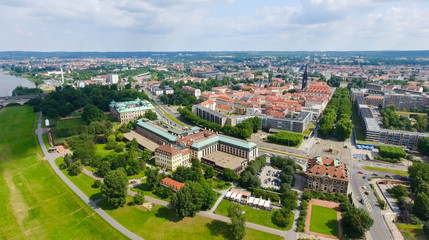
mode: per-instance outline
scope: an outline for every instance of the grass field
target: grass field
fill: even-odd
[[[65,128],[77,127],[82,125],[86,125],[86,122],[81,119],[82,118],[79,118],[75,119],[59,120],[56,122],[56,126],[58,129]]]
[[[94,200],[101,198],[101,189],[99,188],[92,188],[93,182],[94,184],[94,179],[90,177],[83,173],[82,173],[77,176],[70,176],[67,170],[60,170],[83,192],[83,193],[91,199]],[[55,160],[56,165],[59,167],[59,165],[63,162],[63,158],[61,157]]]
[[[106,150],[105,147],[106,144],[98,144],[94,145],[96,146],[96,155],[97,155],[103,158],[110,153],[115,153],[113,149],[111,150]]]
[[[12,107],[4,109],[0,112],[0,126],[2,133],[0,140],[0,221],[0,239],[125,239],[125,237],[110,226],[69,189],[53,171],[47,162],[41,159],[42,154],[36,144],[38,144],[35,134],[35,126],[36,116],[31,107]]]
[[[191,218],[186,218],[182,220],[178,219],[174,211],[165,207],[159,206],[155,206],[150,212],[139,206],[127,206],[114,210],[105,209],[108,214],[130,230],[147,240],[165,240],[196,239],[202,240],[207,239],[215,240],[220,239],[232,239],[230,225],[226,223],[198,216]],[[246,235],[244,239],[251,240],[255,240],[264,239],[269,240],[282,239],[281,237],[258,231],[251,229],[246,229]],[[104,208],[108,208],[102,203],[98,204]]]
[[[425,236],[424,232],[423,231],[423,225],[415,225],[399,223],[396,223],[396,224],[406,240],[418,240],[416,239],[423,240],[429,240],[429,237]]]
[[[309,123],[307,126],[307,128],[303,133],[304,136],[308,136],[315,127],[316,126],[312,123]]]
[[[382,168],[367,166],[362,167],[365,169],[381,171],[386,172],[390,172],[400,176],[409,176],[408,172],[406,171],[391,169]]]
[[[256,210],[249,206],[242,206],[242,207],[245,212],[246,217],[246,221],[273,228],[284,230],[289,230],[292,226],[294,214],[291,214],[290,223],[286,228],[281,228],[272,223],[272,218],[274,211]],[[228,210],[229,208],[233,203],[227,200],[223,199],[216,209],[214,213],[225,216],[228,216]]]
[[[310,227],[310,231],[329,235],[337,236],[338,234],[338,230],[337,211],[333,209],[325,207],[314,205],[312,205],[311,218]]]

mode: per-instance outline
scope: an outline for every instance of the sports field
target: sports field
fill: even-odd
[[[38,142],[35,134],[36,120],[37,115],[33,112],[31,107],[9,107],[0,111],[0,127],[2,131],[0,139],[0,207],[1,211],[0,218],[0,239],[125,239],[125,237],[114,229],[74,194],[52,170],[47,162],[42,159],[42,154],[37,146]]]
[[[326,207],[319,206],[317,205],[313,205],[312,207],[311,216],[310,231],[329,235],[337,236],[338,234],[338,228],[337,211],[334,209]]]

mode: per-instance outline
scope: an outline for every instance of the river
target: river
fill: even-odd
[[[13,91],[17,86],[21,86],[31,88],[35,88],[35,84],[27,79],[13,76],[5,74],[0,72],[0,97],[7,96],[11,96]]]

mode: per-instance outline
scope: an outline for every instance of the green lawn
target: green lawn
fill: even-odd
[[[338,234],[338,230],[337,211],[331,208],[324,207],[315,205],[312,205],[311,218],[310,227],[310,231],[329,235],[337,236]]]
[[[229,188],[230,186],[231,188],[231,183],[222,181],[218,179],[214,178],[210,179],[205,180],[212,185],[212,188],[220,190],[224,190]]]
[[[31,107],[25,106],[21,107],[9,107],[0,111],[0,126],[2,133],[0,140],[0,221],[0,239],[125,239],[125,237],[114,229],[68,188],[54,172],[46,161],[42,160],[42,154],[37,146],[38,144],[35,134],[35,128],[36,116]]]
[[[140,192],[144,195],[145,195],[158,199],[163,200],[169,202],[171,201],[171,198],[169,197],[165,199],[163,199],[154,194],[152,191],[148,191],[148,190],[145,184],[146,183],[146,179],[143,179],[141,185],[137,186],[137,188],[132,188],[129,190],[136,192]]]
[[[362,167],[365,169],[381,171],[394,173],[395,174],[401,176],[409,176],[408,172],[406,171],[391,169],[382,168],[367,166]]]
[[[49,143],[49,141],[47,133],[43,133],[42,136],[44,143],[45,146],[47,150],[51,147]]]
[[[242,206],[243,210],[245,211],[246,217],[246,221],[273,228],[284,230],[288,230],[291,229],[294,215],[292,214],[291,213],[290,224],[285,228],[281,228],[272,223],[272,217],[275,210],[271,211],[273,212],[262,210],[256,210],[249,206]],[[222,215],[224,216],[228,216],[228,210],[229,208],[233,203],[227,200],[223,199],[218,206],[215,211],[216,214]]]
[[[86,122],[81,119],[82,118],[79,118],[75,119],[59,120],[56,122],[56,126],[58,129],[65,128],[77,127],[82,125],[86,125]]]
[[[146,240],[167,240],[196,239],[200,240],[209,239],[213,240],[220,239],[232,239],[230,225],[226,223],[198,216],[192,218],[178,219],[174,211],[165,207],[159,206],[155,206],[150,212],[139,206],[127,206],[114,210],[109,210],[102,201],[99,205],[105,209],[107,213],[123,225]],[[246,229],[246,235],[244,239],[251,240],[255,240],[264,239],[269,240],[284,239],[280,237],[251,229]]]
[[[77,176],[71,176],[69,175],[67,170],[60,170],[84,193],[84,194],[94,200],[101,198],[101,189],[99,188],[92,188],[93,182],[94,184],[94,179],[83,173],[82,173]],[[63,162],[63,158],[61,157],[55,160],[56,165],[58,166]]]
[[[304,136],[308,136],[315,127],[316,126],[312,123],[309,123],[306,130],[303,132]]]
[[[423,240],[429,240],[429,237],[425,236],[424,232],[423,231],[423,225],[414,225],[410,224],[396,223],[396,224],[406,240],[418,240],[416,239]]]
[[[113,149],[111,150],[106,150],[105,147],[106,144],[96,144],[96,155],[97,155],[103,158],[110,153],[115,153]]]

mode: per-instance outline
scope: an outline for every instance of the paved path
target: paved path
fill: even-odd
[[[143,239],[127,229],[111,217],[103,210],[97,206],[97,201],[93,201],[88,198],[85,194],[70,181],[57,166],[55,163],[55,159],[61,156],[57,153],[49,153],[46,148],[43,141],[42,134],[41,122],[42,118],[42,113],[39,113],[38,126],[36,133],[38,136],[39,143],[45,156],[45,158],[49,163],[55,172],[74,192],[85,202],[106,221],[113,227],[129,238],[135,240],[143,240]]]
[[[228,189],[220,191],[218,190],[214,190],[217,192],[221,194],[221,195],[217,200],[213,207],[210,210],[211,213],[214,213],[215,210],[218,206],[222,200],[225,196],[228,191],[232,188],[232,186],[228,188]]]
[[[246,227],[249,228],[276,235],[284,237],[286,236],[286,231],[284,231],[260,225],[254,223],[246,222]],[[208,218],[224,222],[228,223],[232,223],[231,222],[230,218],[212,213],[208,211],[200,211],[202,212],[198,212],[197,215]]]
[[[99,177],[93,172],[89,170],[84,167],[82,169],[82,173],[83,173],[89,176],[95,180],[100,180],[103,184],[104,180],[104,179],[100,177]]]

